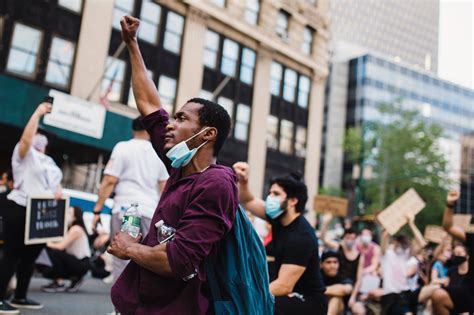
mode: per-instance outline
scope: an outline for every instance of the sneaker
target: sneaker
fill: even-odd
[[[84,280],[82,279],[84,278],[78,278],[80,279],[75,279],[71,280],[71,283],[69,287],[67,288],[67,292],[73,293],[78,292],[78,291],[82,284]]]
[[[41,291],[50,293],[63,292],[67,289],[63,283],[59,283],[56,281],[54,281],[47,285],[41,287]]]
[[[115,278],[113,274],[110,274],[110,275],[102,280],[105,284],[113,284],[115,280]]]
[[[44,306],[40,303],[36,302],[36,301],[25,298],[23,299],[15,299],[17,298],[13,299],[10,302],[11,305],[17,308],[32,309],[42,309]]]
[[[19,310],[9,304],[8,302],[4,301],[0,301],[0,314],[19,314]]]

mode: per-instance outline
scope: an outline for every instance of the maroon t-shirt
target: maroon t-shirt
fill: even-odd
[[[114,306],[122,314],[205,314],[209,308],[209,295],[203,263],[205,258],[214,254],[218,244],[232,227],[238,203],[236,176],[232,169],[221,165],[212,165],[202,173],[197,173],[181,178],[181,169],[171,169],[169,160],[164,156],[164,137],[169,119],[168,114],[162,109],[143,118],[143,122],[150,135],[153,146],[166,165],[170,173],[170,177],[162,194],[157,208],[152,219],[149,233],[141,243],[152,247],[158,245],[156,223],[162,219],[165,225],[176,228],[176,233],[172,241],[167,243],[166,250],[173,277],[161,276],[131,261],[112,288],[111,295]],[[182,280],[197,271],[197,276],[187,281]]]

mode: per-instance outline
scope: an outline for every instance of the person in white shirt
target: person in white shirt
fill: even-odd
[[[120,231],[123,215],[132,203],[138,203],[138,210],[142,216],[141,225],[141,233],[144,237],[148,234],[149,226],[161,193],[168,178],[168,174],[165,166],[157,155],[152,146],[149,135],[142,125],[140,118],[136,118],[132,123],[133,135],[133,139],[117,143],[113,150],[109,161],[104,171],[104,175],[99,192],[99,198],[94,208],[94,212],[93,229],[95,230],[100,220],[100,215],[105,201],[115,190],[114,207],[112,211],[111,230],[111,236]],[[129,261],[113,257],[113,266],[112,275],[113,279],[117,279]]]
[[[12,168],[14,183],[14,187],[7,197],[8,201],[4,210],[4,223],[6,239],[4,257],[0,261],[0,313],[14,314],[20,312],[15,308],[41,309],[43,305],[27,298],[27,293],[35,262],[44,245],[24,245],[26,208],[28,197],[41,196],[61,197],[61,185],[62,173],[51,157],[45,154],[48,143],[47,137],[38,133],[39,120],[44,115],[51,112],[52,107],[51,103],[41,103],[30,118],[17,145],[15,146],[12,157]],[[10,279],[15,272],[18,280],[13,301],[9,303],[4,300],[7,286]]]
[[[68,232],[65,238],[59,242],[51,242],[47,243],[47,253],[51,262],[51,266],[42,269],[42,273],[45,277],[53,280],[50,284],[42,287],[42,291],[51,293],[67,291],[70,292],[77,292],[83,281],[83,278],[90,268],[90,261],[91,253],[88,235],[83,218],[83,210],[78,206],[68,208]],[[64,283],[64,279],[71,280],[70,286],[66,288]]]

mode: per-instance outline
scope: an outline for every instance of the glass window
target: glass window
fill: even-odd
[[[238,104],[237,108],[236,119],[234,134],[234,137],[239,140],[243,141],[247,141],[248,139],[248,129],[250,121],[250,116],[251,110],[249,106],[247,105],[242,104]]]
[[[217,65],[217,59],[219,47],[219,35],[211,30],[207,30],[206,34],[205,45],[203,60],[204,65],[212,69],[215,69]]]
[[[221,97],[218,98],[218,104],[225,108],[229,115],[232,121],[233,115],[233,107],[234,105],[232,100],[221,96]]]
[[[283,119],[281,120],[280,133],[280,146],[279,148],[281,153],[292,154],[293,152],[293,130],[294,126],[293,122]]]
[[[305,158],[306,156],[306,146],[307,130],[306,128],[301,126],[297,126],[296,131],[295,148],[295,152],[298,157]]]
[[[82,9],[82,0],[59,0],[58,3],[58,5],[62,7],[70,10],[77,13],[81,13]]]
[[[166,111],[170,114],[174,113],[174,108],[176,93],[177,84],[176,79],[163,75],[161,75],[159,79],[158,86],[158,90],[160,97],[162,103]]]
[[[128,97],[128,103],[127,101],[128,106],[132,107],[133,108],[137,108],[136,101],[134,97],[132,83],[132,81],[130,81],[130,85]],[[153,80],[154,76],[154,74],[152,70],[147,70],[148,75],[151,80]]]
[[[114,102],[118,102],[121,100],[125,70],[126,65],[125,61],[109,56],[107,59],[107,66],[102,83],[101,90],[101,95],[108,100]]]
[[[114,10],[113,13],[112,24],[113,28],[114,28],[120,31],[121,30],[120,21],[121,18],[126,15],[133,15],[134,6],[135,2],[134,0],[115,0]]]
[[[14,27],[13,35],[6,68],[9,72],[32,78],[35,76],[37,60],[42,40],[43,34],[42,32],[38,30],[19,23],[16,23]]]
[[[246,0],[246,6],[245,8],[244,17],[247,23],[254,25],[256,25],[258,21],[259,10],[260,8],[260,4],[259,0]]]
[[[167,16],[166,28],[164,38],[164,48],[174,53],[179,54],[181,47],[181,39],[183,31],[184,25],[184,19],[182,16],[170,11]]]
[[[276,62],[272,62],[271,67],[270,80],[270,84],[271,94],[277,96],[281,95],[280,94],[280,90],[281,86],[282,74],[283,70],[282,65]]]
[[[298,95],[298,105],[303,108],[307,108],[308,107],[310,88],[310,79],[306,76],[302,75],[301,74],[299,78]]]
[[[297,83],[297,75],[295,71],[290,69],[286,69],[285,72],[284,82],[283,89],[283,98],[289,102],[294,102],[295,100],[295,91]]]
[[[288,33],[288,23],[289,17],[287,13],[283,11],[279,11],[277,17],[276,25],[276,29],[275,30],[277,35],[283,38],[286,38]]]
[[[75,43],[57,37],[53,37],[51,45],[50,54],[47,66],[45,81],[49,83],[57,86],[66,88],[69,87],[70,82],[71,78],[71,72],[74,58],[75,50]]]
[[[310,55],[311,55],[312,52],[313,38],[314,31],[309,27],[305,27],[304,30],[303,37],[302,50],[305,54]]]
[[[239,50],[239,47],[237,43],[229,39],[224,40],[223,48],[221,68],[221,72],[229,76],[234,77],[236,73],[237,62]]]
[[[267,142],[267,147],[273,149],[278,149],[278,118],[271,115],[267,117],[267,139],[266,144]]]
[[[240,78],[241,81],[250,85],[253,83],[253,79],[255,63],[256,56],[254,51],[248,48],[243,48],[242,55],[241,63]]]
[[[141,21],[138,36],[139,38],[149,43],[153,44],[157,44],[158,40],[158,34],[161,17],[161,7],[155,3],[150,0],[145,0],[142,4],[140,15]]]
[[[225,7],[225,2],[227,1],[223,0],[211,0],[212,3],[216,5],[221,7]]]

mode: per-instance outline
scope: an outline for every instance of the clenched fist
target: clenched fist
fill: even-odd
[[[121,18],[120,22],[122,30],[121,32],[122,38],[122,39],[127,45],[131,43],[132,42],[137,40],[137,35],[140,23],[140,20],[130,16],[125,16]]]
[[[243,184],[244,185],[248,183],[249,169],[249,164],[244,162],[238,162],[233,165],[234,172],[235,171],[236,172],[239,184]]]
[[[52,107],[51,103],[42,102],[37,108],[35,112],[37,115],[42,116],[48,113],[51,113],[52,109]]]
[[[457,191],[449,191],[448,193],[446,202],[448,206],[455,206],[455,205],[458,200],[460,196],[460,193]]]

